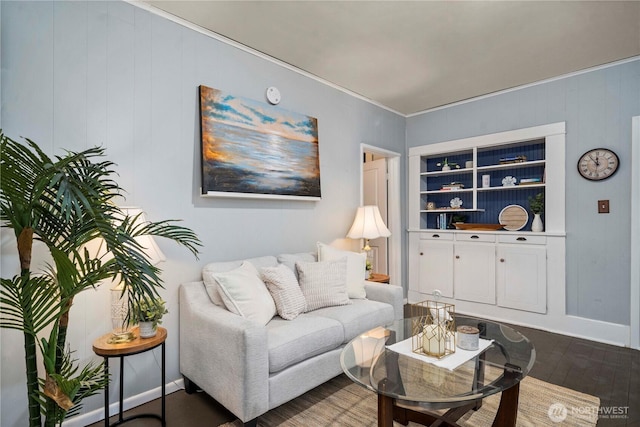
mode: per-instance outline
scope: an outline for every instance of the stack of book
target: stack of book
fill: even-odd
[[[500,165],[501,164],[522,163],[527,161],[527,157],[523,155],[519,155],[521,156],[515,156],[500,158],[499,161]]]
[[[537,184],[541,183],[541,179],[539,178],[524,178],[520,180],[520,185],[526,185]]]
[[[446,184],[442,185],[441,188],[442,191],[454,191],[464,189],[464,184],[460,183],[452,182],[454,183]]]

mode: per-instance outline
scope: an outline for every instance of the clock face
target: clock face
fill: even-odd
[[[619,158],[614,152],[608,149],[598,148],[585,152],[580,158],[577,165],[578,171],[584,178],[595,181],[599,180],[603,180],[613,175],[617,170],[619,166]]]

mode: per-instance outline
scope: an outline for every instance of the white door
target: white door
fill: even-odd
[[[546,245],[500,245],[497,250],[497,302],[499,306],[541,313],[546,313],[546,285],[547,281],[546,258]]]
[[[386,158],[365,162],[363,166],[363,205],[377,205],[384,223],[388,226],[387,203],[387,171]],[[372,271],[378,273],[388,274],[388,242],[387,238],[378,238],[370,241],[372,264]]]
[[[443,297],[454,298],[453,289],[453,270],[454,250],[453,242],[447,241],[421,240],[419,244],[419,292],[426,295],[433,295],[435,291],[439,291]]]
[[[454,290],[455,298],[468,301],[495,304],[496,300],[495,283],[495,245],[484,243],[456,243],[454,253]]]

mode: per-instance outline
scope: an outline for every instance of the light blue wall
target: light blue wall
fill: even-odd
[[[569,314],[620,324],[628,325],[630,320],[630,239],[629,235],[631,203],[632,194],[630,190],[631,168],[631,117],[640,114],[640,59],[630,62],[493,96],[415,116],[407,119],[407,148],[443,141],[564,121],[566,122],[566,276],[567,310]],[[588,182],[577,174],[577,160],[582,153],[597,146],[611,148],[621,157],[621,167],[615,176],[603,182]],[[607,215],[597,213],[597,200],[610,199],[611,213]]]
[[[1,124],[9,137],[25,136],[37,142],[50,154],[62,154],[62,149],[79,150],[95,145],[105,145],[109,159],[116,161],[120,184],[129,192],[125,203],[142,207],[150,220],[180,218],[199,235],[204,245],[199,262],[169,242],[158,242],[168,259],[162,267],[170,313],[163,322],[169,331],[167,346],[167,380],[180,379],[178,364],[178,284],[199,279],[201,267],[207,262],[281,253],[314,250],[316,241],[331,242],[345,237],[360,199],[360,143],[364,143],[405,154],[405,118],[332,88],[324,84],[124,2],[1,2],[2,33]],[[215,199],[199,197],[199,147],[198,86],[202,84],[252,99],[263,100],[267,86],[278,86],[283,97],[280,107],[318,118],[319,129],[322,200],[317,202]],[[21,335],[2,330],[1,411],[0,425],[25,425],[26,413]],[[72,346],[81,362],[92,358],[91,341],[109,330],[108,285],[77,298],[71,316]],[[158,386],[158,356],[146,353],[127,360],[126,398]],[[10,235],[2,233],[2,278],[14,275],[16,268]],[[88,410],[102,407],[101,396],[86,400]],[[116,389],[110,400],[116,401]]]

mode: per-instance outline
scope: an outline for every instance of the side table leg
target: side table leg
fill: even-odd
[[[120,381],[119,400],[119,419],[118,423],[122,423],[123,419],[123,395],[124,373],[124,356],[120,356],[120,372],[119,377]]]
[[[165,377],[166,368],[165,359],[165,342],[163,341],[161,348],[162,367],[161,380],[162,380],[161,389],[162,397],[161,402],[162,410],[161,408],[162,414],[162,427],[166,426],[166,422],[165,399],[166,393],[165,386],[166,382]]]
[[[109,384],[110,380],[109,375],[109,358],[104,356],[104,371],[106,379],[104,394],[105,418],[104,417],[105,427],[109,427]]]

